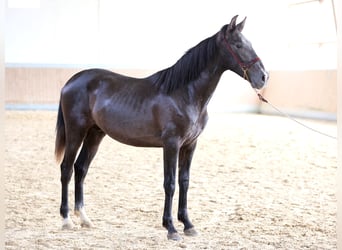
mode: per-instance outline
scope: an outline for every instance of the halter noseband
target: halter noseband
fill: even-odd
[[[237,62],[243,72],[243,78],[248,81],[250,82],[250,80],[248,76],[248,71],[256,62],[260,60],[259,57],[254,58],[254,59],[247,63],[242,62],[238,56],[233,50],[227,40],[225,36],[224,39],[224,40],[226,44],[227,48]]]

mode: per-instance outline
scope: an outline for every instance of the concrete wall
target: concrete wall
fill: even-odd
[[[81,68],[37,67],[6,67],[5,101],[7,109],[29,109],[33,108],[46,109],[56,109],[59,100],[60,90],[71,76],[81,70]],[[218,86],[210,103],[210,110],[217,112],[258,112],[258,101],[253,90],[250,88],[248,83],[232,72],[226,72],[221,78],[220,84]],[[157,71],[157,70],[126,69],[124,70],[111,69],[115,72],[134,77],[145,77]]]
[[[297,116],[311,117],[327,119],[336,119],[337,105],[337,87],[336,70],[315,70],[313,71],[270,71],[270,78],[268,86],[264,89],[263,94],[271,103],[284,111]],[[8,108],[19,108],[24,107],[49,108],[56,109],[58,102],[61,88],[72,75],[81,70],[80,68],[60,68],[56,67],[52,68],[32,67],[7,67],[5,71],[6,75],[5,94],[5,101]],[[273,109],[267,104],[260,102],[247,82],[231,72],[226,72],[222,77],[217,89],[212,99],[209,107],[211,111],[218,112],[250,112],[275,113]],[[113,70],[119,73],[131,76],[140,77],[148,76],[157,70],[137,70],[130,69],[126,70]]]
[[[50,68],[36,67],[6,67],[5,71],[6,75],[5,94],[5,101],[7,105],[38,105],[42,106],[47,105],[57,105],[58,103],[61,89],[71,76],[81,70],[80,68],[62,68],[54,67]],[[119,73],[128,74],[138,77],[148,73],[147,71],[131,70],[125,71],[123,70]]]
[[[307,70],[305,71],[272,71],[269,83],[263,94],[274,105],[281,108],[284,111],[293,115],[305,117],[310,117],[336,120],[337,108],[337,70]],[[262,103],[260,109],[261,113],[275,113],[273,109],[268,104]]]

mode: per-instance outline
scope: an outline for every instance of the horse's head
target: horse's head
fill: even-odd
[[[251,43],[247,40],[241,32],[243,29],[245,24],[246,18],[238,24],[236,24],[236,20],[238,16],[234,16],[229,24],[224,26],[219,33],[218,37],[220,49],[228,68],[236,73],[245,79],[250,82],[250,83],[253,88],[260,89],[266,85],[268,78],[268,74],[263,65],[263,64],[252,47]]]

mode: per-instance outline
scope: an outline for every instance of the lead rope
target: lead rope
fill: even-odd
[[[330,138],[333,139],[337,140],[337,137],[333,136],[330,135],[323,132],[317,130],[304,124],[305,123],[300,122],[292,117],[286,113],[283,112],[276,107],[267,100],[255,89],[254,89],[259,98],[259,100],[268,104],[275,110],[282,115],[286,117],[300,125],[312,131],[322,135]]]

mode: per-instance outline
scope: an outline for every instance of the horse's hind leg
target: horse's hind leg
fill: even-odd
[[[190,167],[192,159],[196,146],[196,141],[192,144],[187,146],[183,146],[180,150],[179,157],[179,197],[178,220],[184,223],[184,231],[185,235],[190,236],[196,236],[197,234],[195,229],[188,216],[187,203],[187,195],[189,184],[190,171]]]
[[[91,227],[92,225],[91,221],[90,221],[85,212],[84,207],[83,186],[84,180],[88,171],[89,166],[97,151],[100,143],[105,135],[97,126],[95,126],[89,129],[85,139],[84,139],[82,148],[80,153],[74,165],[75,173],[75,214],[80,216],[81,222],[81,226],[86,227]]]
[[[69,217],[68,196],[68,185],[72,176],[73,170],[73,165],[78,150],[81,144],[83,139],[83,135],[79,133],[69,133],[66,142],[66,146],[63,160],[61,164],[61,174],[62,194],[62,198],[61,202],[60,213],[63,218],[63,222],[62,227],[64,229],[69,229],[73,227],[72,221]]]

